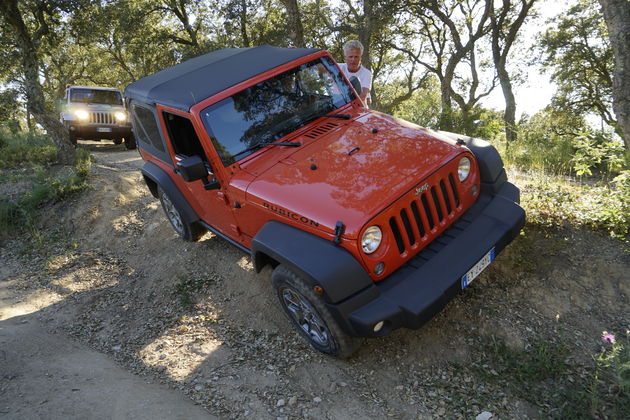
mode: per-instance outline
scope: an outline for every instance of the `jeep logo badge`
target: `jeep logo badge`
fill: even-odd
[[[415,194],[418,195],[422,194],[425,191],[429,189],[429,185],[430,184],[426,183],[421,186],[415,189]]]

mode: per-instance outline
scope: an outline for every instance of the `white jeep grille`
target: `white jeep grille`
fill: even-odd
[[[90,112],[89,115],[89,122],[95,124],[115,124],[115,117],[113,113],[105,112]]]

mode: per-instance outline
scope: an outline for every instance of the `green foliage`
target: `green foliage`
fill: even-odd
[[[592,378],[589,401],[591,405],[590,412],[596,417],[605,413],[611,418],[628,418],[630,414],[630,332],[627,330],[624,338],[606,332],[602,334],[603,347],[600,353],[594,356],[595,366]]]
[[[626,331],[625,337],[621,338],[605,331],[602,333],[602,339],[606,345],[600,353],[595,358],[597,370],[596,380],[600,379],[603,377],[609,378],[606,382],[613,384],[618,392],[625,395],[630,398],[630,331]]]
[[[571,161],[573,154],[572,138],[578,135],[580,131],[587,129],[586,123],[582,117],[547,107],[531,117],[524,116],[519,123],[517,128],[518,134],[518,140],[509,144],[504,144],[501,153],[506,164],[524,169],[541,169],[552,173],[567,174],[573,169]]]
[[[491,141],[496,140],[503,134],[504,125],[502,113],[479,106],[475,106],[466,113],[459,111],[455,111],[451,113],[451,121],[453,125],[453,132],[465,134],[469,136],[486,139]]]
[[[502,143],[500,147],[502,155],[506,164],[526,170],[536,169],[555,174],[574,175],[614,174],[623,169],[626,163],[623,143],[619,141],[611,130],[594,130],[581,115],[549,107],[547,107],[530,118],[524,116],[517,127],[519,135],[518,140],[509,144]]]
[[[16,89],[5,89],[0,91],[0,132],[6,130],[12,134],[17,134],[20,129],[19,119],[21,107],[17,100],[18,92]],[[0,144],[2,144],[2,138],[0,133]]]
[[[560,412],[556,414],[558,418],[589,418],[587,412],[588,407],[585,397],[587,384],[584,382],[566,381],[567,376],[571,374],[573,366],[567,363],[568,348],[559,342],[537,339],[527,344],[524,350],[510,348],[503,340],[491,336],[484,347],[484,365],[491,366],[494,372],[481,368],[477,368],[478,373],[487,380],[498,384],[520,398],[538,406],[555,407],[561,407]]]
[[[506,345],[504,341],[492,336],[485,349],[497,372],[499,377],[504,376],[509,377],[511,383],[517,386],[526,388],[531,384],[555,377],[564,373],[568,369],[564,360],[568,353],[567,348],[560,344],[537,339],[525,350],[515,350]],[[492,377],[483,371],[486,377]]]
[[[546,227],[553,227],[562,226],[568,223],[573,225],[586,227],[607,232],[612,236],[626,241],[630,232],[630,170],[625,170],[610,183],[581,184],[571,181],[560,181],[544,173],[535,174],[526,182],[522,192],[521,202],[527,213],[529,223]]]
[[[558,84],[558,89],[552,102],[556,108],[582,115],[589,113],[597,114],[611,127],[616,128],[616,121],[612,112],[612,80],[613,58],[612,49],[608,40],[607,28],[600,10],[598,2],[594,0],[580,0],[566,12],[556,18],[541,39],[540,45],[543,50],[545,67],[551,70],[552,80]]]
[[[0,168],[9,168],[17,166],[45,165],[53,163],[56,159],[56,149],[50,139],[44,135],[32,134],[13,134],[6,130],[0,130]]]
[[[36,223],[43,208],[47,205],[65,200],[76,195],[87,187],[87,178],[90,172],[92,157],[88,151],[81,149],[77,151],[75,166],[68,171],[53,176],[50,171],[39,165],[28,168],[18,176],[13,178],[14,181],[23,181],[30,184],[29,190],[15,198],[0,198],[0,237],[16,232],[29,231],[33,233],[37,232]],[[34,156],[42,156],[37,152],[26,152],[21,155],[27,160],[23,161],[14,161],[14,166],[33,165]],[[30,148],[39,150],[38,142],[45,142],[45,138],[38,138]],[[54,161],[54,152],[53,157],[46,162]],[[23,145],[23,149],[28,149],[28,145]]]
[[[393,113],[395,116],[414,123],[424,127],[437,127],[437,124],[440,111],[440,97],[439,88],[433,84],[427,88],[414,92],[410,99],[401,103]],[[396,84],[383,85],[379,91],[382,102],[389,102],[395,98],[405,88]]]
[[[540,407],[558,407],[547,414],[554,418],[569,419],[612,418],[628,418],[630,407],[630,353],[628,349],[628,338],[622,343],[617,342],[607,346],[595,358],[595,364],[584,366],[569,357],[569,349],[556,340],[551,341],[539,339],[532,341],[523,350],[510,348],[503,341],[492,336],[484,347],[483,365],[492,367],[493,372],[485,368],[476,368],[477,372],[488,381],[496,383],[509,390],[515,395]]]
[[[592,175],[594,168],[605,173],[612,173],[617,172],[624,167],[624,158],[625,152],[623,143],[613,138],[612,133],[598,132],[588,133],[578,136],[573,139],[573,144],[575,151],[571,160],[575,171],[578,176],[585,175]]]

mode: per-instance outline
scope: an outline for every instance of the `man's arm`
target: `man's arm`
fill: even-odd
[[[366,99],[370,92],[370,89],[364,87],[363,86],[362,91],[359,96],[364,103],[368,103],[366,101]]]

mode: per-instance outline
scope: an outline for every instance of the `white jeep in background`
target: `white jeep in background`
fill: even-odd
[[[111,139],[116,145],[124,142],[127,149],[132,149],[136,147],[127,111],[125,107],[121,90],[106,87],[70,86],[66,89],[65,95],[61,101],[61,121],[68,130],[71,142],[75,144],[79,138],[89,140]]]

